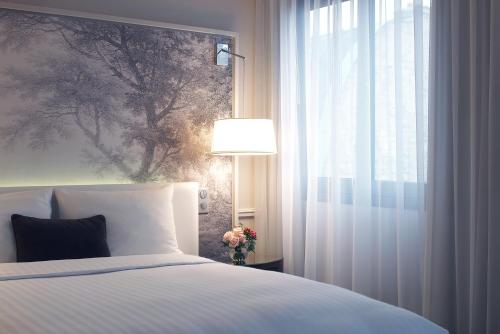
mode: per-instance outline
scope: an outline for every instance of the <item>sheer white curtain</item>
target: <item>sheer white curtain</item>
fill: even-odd
[[[280,70],[281,187],[285,271],[306,277],[339,285],[378,299],[418,312],[422,312],[422,282],[425,228],[425,207],[427,140],[427,90],[429,42],[429,0],[281,0],[280,5]]]
[[[279,2],[275,0],[256,0],[256,7],[254,80],[255,84],[254,91],[254,117],[269,118],[273,119],[279,144],[279,120],[280,100],[279,96],[280,76],[279,42],[280,34],[279,23],[280,19],[279,12]],[[254,185],[255,203],[255,227],[259,236],[258,252],[279,258],[282,254],[280,207],[280,186],[278,174],[280,169],[279,160],[276,156],[254,158],[254,176],[257,181]]]

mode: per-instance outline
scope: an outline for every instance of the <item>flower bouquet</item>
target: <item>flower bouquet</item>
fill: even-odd
[[[245,259],[249,252],[254,252],[257,238],[255,231],[247,227],[243,229],[242,227],[237,227],[230,231],[226,232],[223,237],[223,242],[226,247],[230,248],[229,254],[233,264],[236,265],[245,265]]]

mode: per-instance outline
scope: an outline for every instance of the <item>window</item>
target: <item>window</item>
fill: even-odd
[[[359,123],[357,112],[360,102],[361,80],[368,80],[369,93],[365,96],[370,106],[369,149],[371,153],[372,205],[394,208],[398,183],[403,185],[406,208],[415,208],[418,183],[425,183],[427,170],[426,162],[427,150],[427,92],[429,41],[429,22],[430,0],[400,0],[374,0],[367,16],[358,15],[358,1],[322,1],[321,6],[309,12],[305,44],[306,56],[311,66],[318,66],[322,71],[308,69],[312,73],[321,73],[316,77],[307,81],[307,69],[305,74],[310,94],[316,94],[316,100],[321,101],[318,132],[321,154],[318,191],[320,199],[329,197],[322,192],[329,190],[327,183],[332,179],[338,179],[341,184],[342,199],[343,203],[352,203],[357,161]],[[368,74],[360,76],[360,61],[365,61]],[[332,134],[331,123],[343,124]],[[336,168],[332,168],[331,152],[335,152]],[[361,17],[369,17],[369,22],[359,22]]]

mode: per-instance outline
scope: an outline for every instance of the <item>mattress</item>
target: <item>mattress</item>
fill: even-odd
[[[199,257],[180,254],[148,255],[25,263],[0,263],[0,332],[9,334],[52,333],[294,333],[318,333],[443,334],[447,332],[431,322],[411,312],[377,301],[338,287],[313,281],[290,275],[219,263]]]

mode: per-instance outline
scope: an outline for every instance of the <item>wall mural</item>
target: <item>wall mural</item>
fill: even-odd
[[[226,260],[220,239],[224,231],[230,228],[232,217],[232,173],[231,160],[223,157],[214,157],[209,154],[211,130],[214,119],[230,117],[232,108],[232,66],[214,66],[214,46],[216,42],[232,43],[231,37],[210,34],[74,17],[0,9],[0,184],[6,186],[47,184],[132,183],[176,181],[198,181],[210,191],[210,214],[200,216],[200,251],[202,256]]]

